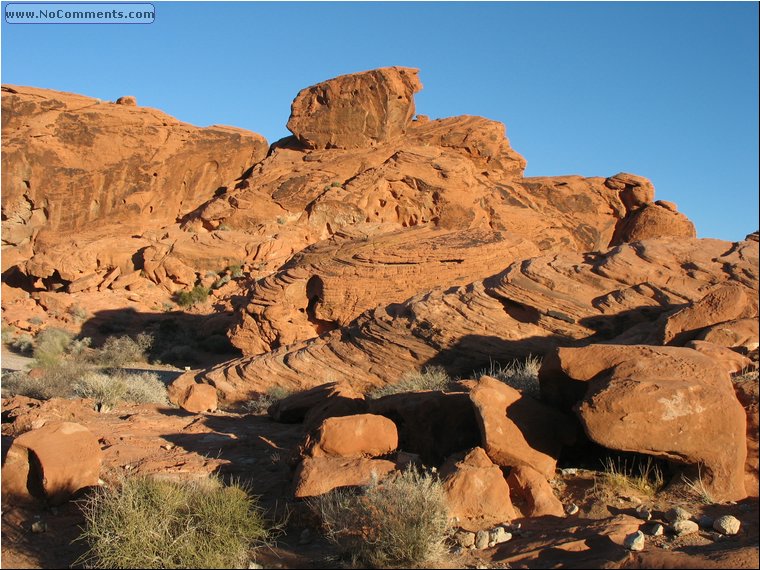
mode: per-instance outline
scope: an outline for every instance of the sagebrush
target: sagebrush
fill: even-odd
[[[311,507],[320,516],[325,537],[338,546],[341,551],[355,566],[381,568],[399,567],[404,568],[427,567],[442,556],[446,551],[444,543],[449,531],[449,513],[442,484],[433,475],[411,468],[389,477],[380,483],[376,482],[358,492],[342,489],[337,489],[312,500]]]
[[[217,479],[187,481],[183,482],[138,477],[125,479],[116,487],[99,489],[83,502],[85,525],[81,537],[90,548],[77,562],[93,568],[247,568],[254,549],[266,543],[270,535],[261,510],[245,489],[236,484],[225,486]]]

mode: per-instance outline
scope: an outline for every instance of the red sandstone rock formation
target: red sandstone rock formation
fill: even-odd
[[[703,297],[720,283],[730,282],[746,289],[748,302],[743,314],[748,318],[757,316],[758,264],[758,242],[746,241],[733,244],[719,240],[662,238],[618,246],[602,253],[546,255],[513,263],[504,270],[487,279],[451,289],[439,288],[418,295],[404,303],[369,310],[347,325],[315,339],[286,346],[260,356],[235,360],[203,372],[202,379],[215,385],[228,400],[244,399],[251,393],[264,393],[272,383],[301,390],[332,380],[349,379],[353,388],[362,389],[398,381],[405,372],[430,364],[444,364],[454,374],[466,374],[492,360],[504,360],[545,353],[555,346],[592,339],[615,339],[622,344],[659,344],[662,319]]]

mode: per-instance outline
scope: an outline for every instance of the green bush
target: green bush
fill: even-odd
[[[176,294],[176,303],[182,307],[187,308],[206,301],[210,292],[210,289],[197,284],[191,291],[181,291]]]
[[[244,489],[237,485],[224,486],[216,479],[182,482],[141,478],[125,479],[119,488],[100,488],[84,502],[85,527],[80,538],[89,545],[89,549],[78,562],[93,568],[247,568],[252,549],[265,543],[269,535],[260,510]]]
[[[362,567],[386,568],[395,567],[405,568],[427,567],[442,556],[445,551],[444,543],[449,529],[449,515],[443,485],[430,474],[421,473],[412,468],[391,476],[381,483],[374,483],[357,493],[340,488],[311,500],[312,509],[320,516],[326,538],[338,546],[342,553],[350,557],[353,564]]]
[[[399,382],[378,388],[370,392],[368,396],[374,399],[393,394],[417,391],[440,390],[446,390],[451,383],[451,379],[444,369],[438,366],[431,366],[423,369],[421,372],[417,371],[408,373],[403,376]]]
[[[10,346],[17,352],[23,354],[32,354],[34,347],[34,339],[29,333],[23,333],[11,341]]]

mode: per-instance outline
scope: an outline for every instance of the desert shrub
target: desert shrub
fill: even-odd
[[[448,388],[452,380],[443,368],[438,366],[429,366],[420,371],[409,372],[402,376],[399,382],[378,388],[370,392],[368,396],[375,399],[388,395],[415,391],[436,390],[444,390]]]
[[[34,343],[33,356],[38,366],[43,367],[48,367],[57,365],[66,353],[73,340],[73,335],[65,330],[54,328],[49,328],[40,332],[37,336]]]
[[[216,289],[230,282],[231,278],[230,275],[224,275],[220,277],[212,284],[212,289]]]
[[[252,549],[265,543],[269,535],[260,509],[244,489],[237,485],[224,486],[216,479],[182,482],[141,478],[126,478],[119,487],[100,488],[83,503],[85,526],[80,539],[89,544],[89,549],[78,562],[94,568],[247,568]]]
[[[290,395],[292,392],[280,386],[272,386],[267,389],[265,394],[259,396],[259,398],[247,401],[243,406],[246,411],[253,414],[266,414],[269,407],[278,401]]]
[[[32,354],[34,347],[34,339],[29,333],[23,333],[11,341],[10,345],[15,351],[21,354]]]
[[[86,310],[82,307],[78,305],[72,305],[67,309],[67,313],[73,317],[77,321],[83,321],[87,318],[88,314]]]
[[[151,347],[153,343],[153,337],[145,333],[141,333],[134,339],[126,335],[118,337],[112,336],[107,338],[101,348],[96,351],[94,358],[95,362],[102,365],[110,367],[119,367],[136,362],[145,362],[147,359],[147,352]]]
[[[425,567],[445,553],[444,541],[448,532],[448,510],[442,484],[430,474],[420,472],[412,468],[389,477],[381,483],[373,483],[358,493],[343,489],[337,489],[313,499],[310,505],[320,517],[326,538],[338,546],[343,553],[351,558],[352,563],[361,567],[399,567],[404,568]]]
[[[28,319],[29,323],[34,325],[37,326],[41,325],[43,323],[43,319],[38,316],[34,316]]]
[[[98,372],[90,371],[82,376],[73,386],[73,391],[78,397],[94,399],[98,404],[111,408],[121,402],[145,403],[168,404],[166,387],[155,373],[144,372],[131,374],[121,373],[111,375]]]
[[[2,334],[2,343],[8,345],[13,342],[16,337],[18,330],[15,326],[3,323],[1,328]]]
[[[209,288],[199,285],[195,285],[191,291],[181,291],[176,294],[176,303],[180,306],[186,308],[191,307],[198,303],[206,301],[210,292]]]
[[[234,264],[229,266],[229,268],[232,278],[239,278],[243,276],[243,272],[242,265],[240,264]]]
[[[61,360],[44,368],[42,375],[31,376],[23,372],[14,373],[3,376],[3,395],[21,395],[37,399],[45,400],[56,397],[63,398],[69,398],[76,397],[74,387],[88,371],[88,366],[81,361],[69,360]]]
[[[175,345],[177,346],[172,346],[160,353],[160,359],[162,362],[169,363],[179,366],[186,365],[197,362],[196,351],[191,346],[185,345]]]
[[[538,374],[541,364],[540,358],[529,355],[524,361],[514,360],[507,364],[503,365],[497,362],[491,361],[489,368],[483,369],[473,374],[477,378],[483,375],[488,375],[501,381],[525,394],[529,395],[540,400],[540,388],[538,378]]]

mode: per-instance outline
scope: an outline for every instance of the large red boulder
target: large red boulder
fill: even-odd
[[[315,435],[306,445],[309,454],[315,457],[324,455],[348,458],[375,457],[386,455],[394,451],[398,445],[398,434],[395,424],[390,420],[382,416],[370,414],[359,414],[349,416],[326,418]]]
[[[457,519],[456,525],[471,531],[485,529],[514,519],[516,515],[510,499],[510,490],[500,468],[492,462],[482,448],[477,447],[466,453],[462,452],[451,457],[441,469],[441,473],[451,516]]]
[[[418,75],[419,70],[401,67],[387,67],[338,77],[304,89],[298,94],[292,104],[290,118],[286,127],[308,148],[319,149],[339,148],[344,149],[369,147],[404,134],[411,121],[415,111],[413,95],[422,88]]]
[[[70,422],[54,421],[46,424],[42,427],[25,433],[15,439],[9,449],[2,467],[2,493],[4,501],[26,503],[42,501],[53,505],[63,503],[81,488],[98,485],[102,454],[97,438],[84,426]]]
[[[562,503],[555,495],[551,486],[544,475],[527,466],[519,466],[511,469],[507,482],[512,492],[513,499],[524,517],[535,517],[549,515],[561,517],[565,515]]]
[[[320,456],[321,457],[305,457],[296,470],[294,478],[294,494],[296,498],[312,497],[326,493],[337,488],[353,486],[364,486],[381,479],[396,468],[396,464],[390,461],[375,459]]]
[[[611,449],[649,454],[701,468],[704,486],[716,500],[739,500],[747,496],[744,484],[744,469],[747,453],[745,412],[735,394],[728,372],[713,359],[689,348],[636,345],[591,345],[583,348],[561,348],[544,361],[539,376],[545,396],[565,405],[573,405],[589,438],[599,444]]]

